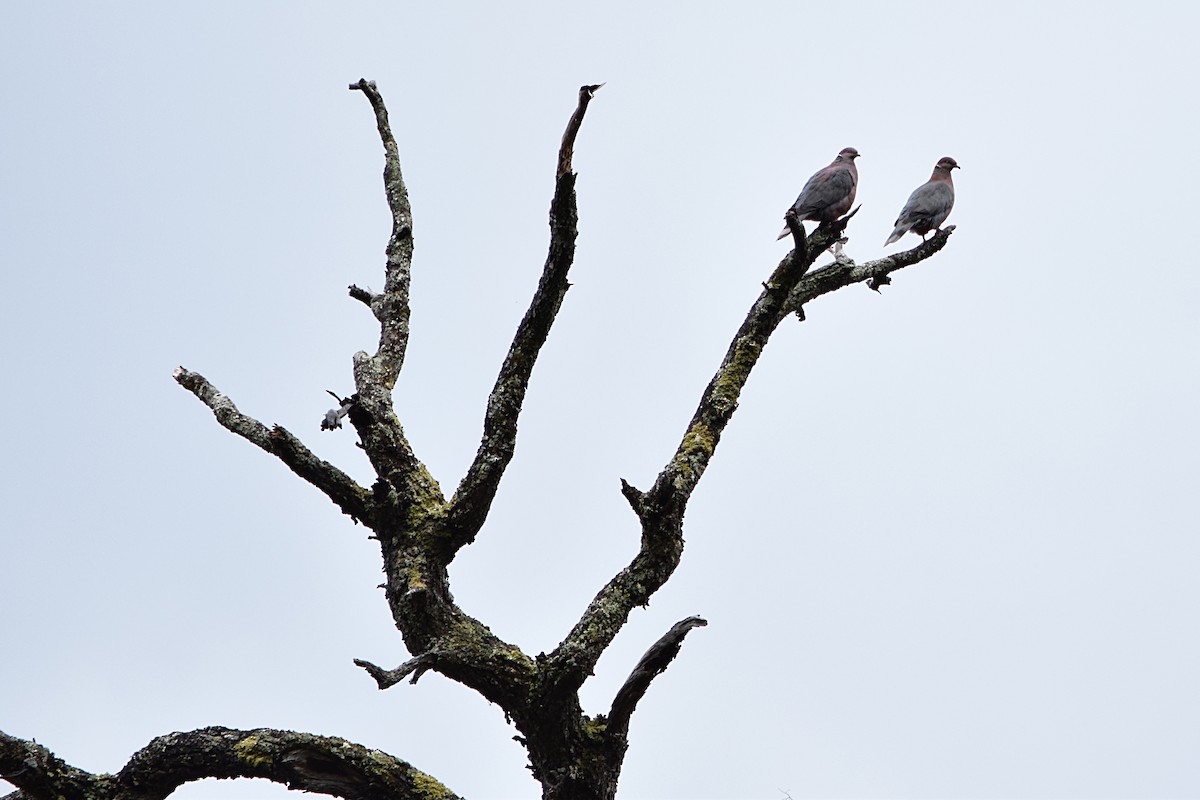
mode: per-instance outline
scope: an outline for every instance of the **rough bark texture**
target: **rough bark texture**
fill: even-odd
[[[614,698],[608,716],[588,717],[581,709],[578,691],[633,609],[646,603],[674,572],[683,551],[683,517],[689,500],[737,406],[739,396],[773,331],[792,313],[803,319],[803,305],[824,294],[860,281],[878,290],[891,272],[926,259],[946,245],[952,226],[911,250],[859,266],[841,256],[810,273],[814,260],[840,240],[852,214],[807,233],[793,214],[786,220],[797,246],[775,269],[737,332],[673,454],[645,492],[622,481],[622,491],[642,527],[641,547],[629,563],[603,587],[553,653],[532,658],[457,607],[450,590],[448,564],[480,532],[516,445],[517,423],[533,367],[565,297],[577,239],[576,177],[572,165],[576,137],[598,86],[582,86],[557,159],[548,255],[530,306],[518,327],[487,404],[478,454],[449,500],[410,446],[392,403],[392,390],[403,366],[409,334],[409,293],[414,243],[412,214],[385,105],[374,83],[362,79],[349,87],[369,99],[384,150],[384,188],[394,224],[386,248],[384,290],[377,295],[352,285],[349,295],[369,308],[381,326],[377,352],[353,355],[354,392],[326,422],[333,429],[347,416],[378,477],[370,488],[361,487],[336,467],[315,457],[293,434],[250,418],[200,374],[179,367],[174,378],[212,410],[219,424],[276,457],[377,536],[386,573],[386,596],[395,624],[414,658],[391,670],[357,659],[382,690],[432,669],[471,688],[501,707],[517,728],[546,800],[611,800],[615,794],[632,713],[654,679],[673,661],[689,631],[707,623],[697,616],[680,621],[647,651]],[[10,797],[158,800],[185,782],[206,777],[261,777],[301,790],[349,798],[454,798],[442,784],[393,756],[342,740],[284,731],[210,728],[155,738],[116,775],[92,775],[65,764],[43,746],[0,733],[0,775],[20,790]]]
[[[22,790],[5,798],[63,798],[67,800],[157,800],[168,796],[183,783],[204,778],[266,778],[294,789],[359,800],[455,800],[456,796],[432,777],[389,755],[341,739],[294,732],[263,729],[245,731],[214,727],[183,733],[174,733],[156,738],[134,755],[118,774],[93,775],[66,765],[41,746],[0,733],[0,774]]]

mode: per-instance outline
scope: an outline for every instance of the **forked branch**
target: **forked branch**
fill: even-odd
[[[808,300],[851,283],[879,276],[928,258],[943,246],[951,228],[910,252],[860,266],[843,261],[806,275],[814,260],[841,238],[853,212],[835,222],[822,224],[779,263],[735,335],[722,362],[707,387],[677,449],[648,491],[641,492],[622,480],[622,492],[639,517],[642,531],[641,547],[636,557],[599,592],[570,633],[549,658],[550,681],[563,693],[580,687],[634,608],[645,605],[676,569],[683,549],[682,525],[685,508],[739,402],[740,394],[769,339],[782,320]],[[795,230],[803,230],[795,220]]]
[[[437,656],[433,653],[426,653],[408,660],[399,667],[389,670],[362,659],[355,659],[354,663],[364,669],[375,679],[380,690],[384,690],[398,683],[411,674],[411,683],[416,684],[420,677],[437,664]]]
[[[529,694],[536,672],[535,662],[515,646],[497,638],[485,625],[462,611],[452,598],[447,567],[460,548],[472,540],[482,525],[515,447],[517,421],[533,368],[569,286],[566,276],[573,262],[577,225],[574,172],[557,173],[550,213],[550,246],[543,272],[529,308],[518,327],[487,404],[482,440],[476,457],[450,503],[446,503],[422,465],[413,455],[391,410],[390,397],[379,377],[379,360],[358,355],[355,363],[359,401],[349,414],[381,479],[375,486],[377,502],[382,502],[389,518],[378,528],[388,580],[385,588],[394,619],[415,658],[393,671],[359,660],[383,689],[408,675],[432,669],[481,693],[517,719],[530,719]],[[583,87],[562,146],[570,150],[595,87]],[[372,85],[356,84],[370,97],[378,117],[385,119],[382,100]],[[352,295],[376,308],[378,299],[359,290]],[[571,159],[560,150],[559,164]]]
[[[849,285],[861,282],[878,291],[880,286],[890,284],[890,274],[900,269],[918,263],[931,257],[944,248],[955,229],[955,225],[949,225],[937,232],[934,236],[909,250],[860,264],[849,261],[834,262],[810,273],[798,281],[788,298],[787,311],[798,310],[806,303],[818,297]]]

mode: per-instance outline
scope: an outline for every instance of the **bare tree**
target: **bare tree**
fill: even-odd
[[[378,479],[364,488],[332,464],[317,458],[293,433],[248,417],[201,375],[180,367],[174,379],[210,407],[220,424],[271,454],[330,498],[343,512],[372,531],[382,552],[387,603],[412,658],[391,670],[357,660],[383,689],[433,670],[472,689],[499,706],[518,731],[546,800],[607,800],[615,796],[632,713],[652,682],[674,660],[688,632],[707,623],[697,616],[681,620],[648,649],[614,697],[608,714],[589,716],[582,712],[578,691],[635,607],[644,605],[671,576],[681,559],[684,510],[738,404],[739,395],[771,334],[792,314],[803,320],[803,305],[822,295],[859,282],[878,290],[892,272],[930,257],[945,245],[953,229],[948,227],[914,249],[860,265],[838,253],[833,262],[810,272],[814,260],[840,241],[853,212],[808,234],[792,212],[786,219],[796,246],[769,275],[703,394],[679,446],[647,490],[621,482],[622,492],[642,528],[640,551],[599,592],[553,652],[532,657],[459,609],[450,591],[448,565],[479,534],[515,448],[517,424],[532,369],[566,294],[578,230],[572,158],[576,136],[598,86],[582,86],[558,154],[556,186],[550,209],[551,239],[543,273],[529,308],[518,327],[487,403],[479,452],[449,499],[411,447],[392,404],[392,391],[404,363],[409,334],[409,292],[413,246],[411,209],[383,99],[372,81],[361,80],[349,87],[369,99],[385,151],[384,186],[392,217],[383,291],[377,294],[352,286],[349,295],[367,306],[381,325],[378,350],[353,355],[354,393],[327,415],[322,427],[339,427],[344,417],[353,426]],[[271,729],[241,730],[213,727],[157,737],[115,774],[92,774],[68,765],[41,744],[0,733],[0,777],[19,788],[10,798],[159,800],[184,783],[203,778],[265,778],[297,789],[357,800],[455,798],[443,784],[399,758],[342,739]]]

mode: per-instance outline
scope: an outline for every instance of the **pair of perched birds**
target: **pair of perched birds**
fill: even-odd
[[[847,147],[841,151],[831,164],[813,175],[807,182],[792,207],[800,221],[832,222],[848,212],[855,199],[858,177],[855,159],[860,155],[855,148]],[[943,157],[938,161],[928,182],[917,188],[908,199],[895,223],[895,228],[884,244],[891,244],[910,231],[924,237],[932,230],[940,231],[954,204],[954,188],[950,172],[959,166],[952,157]],[[790,233],[786,225],[778,238],[782,239]]]

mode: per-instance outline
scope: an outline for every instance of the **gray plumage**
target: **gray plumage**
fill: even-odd
[[[810,177],[792,207],[801,221],[810,220],[821,222],[830,222],[836,220],[850,209],[855,197],[858,180],[858,173],[854,160],[860,155],[855,148],[847,147],[840,152],[833,162]],[[786,224],[778,239],[788,236],[790,232]]]
[[[943,157],[937,163],[930,179],[911,194],[896,221],[894,230],[885,242],[885,246],[896,241],[909,231],[921,235],[923,240],[931,230],[939,230],[953,208],[955,198],[951,170],[959,167],[952,157]]]

